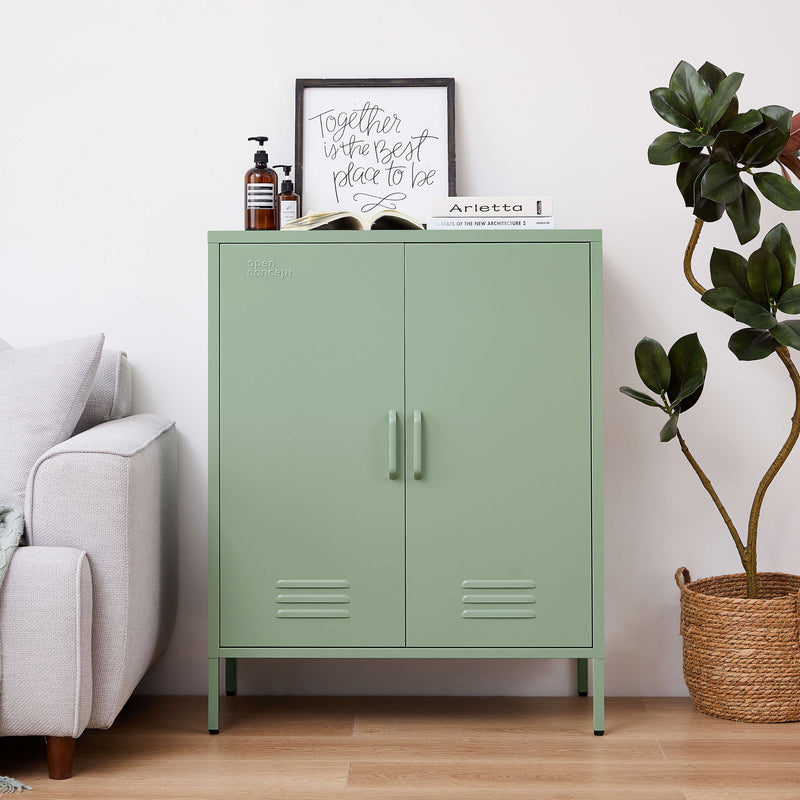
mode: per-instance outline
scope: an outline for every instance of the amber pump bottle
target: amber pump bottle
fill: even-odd
[[[283,228],[285,224],[298,218],[300,207],[300,198],[298,194],[294,193],[294,186],[292,181],[289,176],[292,165],[275,164],[275,168],[284,170],[284,178],[281,184],[281,190],[277,200],[277,204],[279,227]]]
[[[254,155],[255,166],[245,173],[245,230],[278,230],[278,220],[276,206],[278,177],[277,173],[268,166],[268,157],[263,148],[269,137],[249,137],[247,141],[257,141],[261,147]]]

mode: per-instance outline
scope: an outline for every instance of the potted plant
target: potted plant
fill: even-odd
[[[673,72],[668,85],[650,92],[651,104],[662,119],[679,129],[658,136],[648,150],[649,162],[658,165],[677,165],[677,185],[687,207],[693,208],[695,222],[682,264],[687,281],[706,305],[740,322],[727,345],[740,362],[776,356],[784,365],[796,401],[788,436],[757,487],[746,527],[737,527],[712,484],[687,445],[680,429],[680,418],[699,401],[706,377],[707,359],[696,333],[681,337],[667,352],[658,341],[644,337],[635,347],[636,369],[649,394],[623,385],[620,391],[644,404],[661,410],[668,417],[659,434],[662,442],[677,439],[682,452],[716,506],[738,552],[745,573],[693,581],[684,567],[675,576],[681,591],[681,631],[684,641],[684,677],[696,708],[714,716],[751,721],[800,721],[800,632],[798,628],[800,576],[757,572],[757,544],[759,519],[766,492],[800,437],[800,376],[791,351],[800,349],[800,319],[790,318],[800,313],[800,284],[795,284],[796,254],[786,225],[775,225],[749,254],[714,248],[710,261],[710,289],[696,279],[692,259],[703,226],[727,215],[742,246],[756,238],[760,229],[760,195],[785,210],[800,210],[800,191],[792,184],[790,172],[800,178],[800,115],[776,105],[741,112],[736,94],[743,79],[741,72],[728,75],[708,62],[698,69],[682,61]]]

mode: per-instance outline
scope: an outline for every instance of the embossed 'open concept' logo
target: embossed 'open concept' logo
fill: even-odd
[[[276,267],[274,260],[249,259],[247,262],[248,269],[246,273],[247,277],[284,279],[293,277],[295,270],[291,267]]]

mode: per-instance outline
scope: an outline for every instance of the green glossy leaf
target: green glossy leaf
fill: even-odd
[[[746,133],[758,127],[763,121],[763,117],[759,111],[751,110],[745,113],[737,115],[726,123],[725,130]]]
[[[679,141],[680,134],[674,130],[661,135],[654,140],[648,149],[648,160],[651,165],[669,165],[689,161],[695,157],[699,151],[686,146]]]
[[[740,86],[743,78],[743,74],[734,72],[730,75],[722,79],[714,91],[709,107],[707,120],[705,120],[707,129],[709,129],[723,117]]]
[[[725,130],[718,134],[715,140],[712,148],[711,157],[711,162],[722,161],[727,161],[734,165],[740,162],[743,154],[750,141],[750,137],[746,134],[730,130]]]
[[[760,216],[761,204],[756,192],[743,182],[743,190],[739,197],[731,203],[727,204],[725,209],[733,225],[740,244],[744,244],[756,237],[760,229]]]
[[[707,358],[696,333],[692,333],[678,339],[670,349],[668,356],[671,370],[671,375],[667,395],[672,405],[680,407],[681,401],[689,397],[704,383],[707,369]]]
[[[765,358],[778,349],[779,345],[770,332],[761,331],[751,328],[746,328],[734,333],[729,340],[728,347],[740,361],[753,361]]]
[[[689,101],[682,97],[674,91],[668,88],[661,87],[650,91],[651,104],[656,112],[663,119],[671,124],[681,128],[692,130],[696,129],[696,123],[692,116],[692,110]]]
[[[722,312],[732,317],[734,316],[734,307],[739,303],[747,299],[738,291],[728,287],[721,287],[708,290],[702,295],[702,302],[714,309]]]
[[[751,167],[764,167],[776,160],[788,141],[788,135],[784,135],[780,130],[770,129],[754,137],[747,146],[741,158],[741,163]]]
[[[757,187],[767,199],[784,210],[800,210],[800,191],[786,178],[775,173],[765,172],[754,173],[754,179]]]
[[[691,106],[695,120],[706,122],[711,102],[711,92],[704,79],[696,69],[685,61],[681,61],[673,72],[668,87],[691,102]]]
[[[705,168],[709,165],[710,161],[708,155],[699,155],[692,159],[681,163],[677,171],[676,182],[687,207],[692,207],[695,205],[696,193],[699,189],[699,184],[696,185],[697,180],[702,174]]]
[[[784,107],[776,105],[771,105],[760,108],[759,110],[766,124],[772,123],[772,126],[785,133],[789,137],[791,126],[792,112],[788,109]]]
[[[725,79],[726,75],[724,71],[715,65],[709,62],[705,62],[698,70],[699,74],[701,75],[713,93],[716,91],[721,82]]]
[[[703,197],[718,203],[725,204],[731,203],[737,200],[743,191],[743,184],[739,176],[739,171],[736,166],[726,161],[719,161],[710,165],[703,175],[701,186],[701,193]]]
[[[800,285],[791,287],[783,293],[778,304],[778,308],[781,312],[789,314],[800,314]]]
[[[782,281],[782,275],[780,265],[776,257],[766,248],[760,247],[749,256],[747,263],[747,275],[752,297],[765,308],[769,308],[770,302],[777,299],[780,294]]]
[[[715,137],[694,131],[688,131],[678,135],[680,143],[688,148],[699,148],[708,146],[714,143]],[[693,156],[698,153],[693,152]]]
[[[681,401],[679,407],[680,413],[684,413],[695,405],[698,401],[703,392],[704,384],[701,384],[696,391]]]
[[[663,406],[648,395],[644,393],[627,386],[623,386],[618,388],[620,392],[642,403],[650,406],[662,408]]]
[[[712,133],[716,134],[727,129],[730,123],[738,116],[739,104],[737,97],[734,96],[722,117],[711,129]]]
[[[780,322],[771,330],[771,334],[780,344],[800,350],[800,321],[796,320],[788,320]]]
[[[710,262],[710,271],[712,283],[716,288],[728,287],[737,291],[745,299],[751,299],[749,283],[747,275],[747,262],[745,258],[736,252],[717,248],[713,248]]]
[[[647,388],[659,395],[667,390],[670,383],[671,375],[670,361],[662,345],[654,339],[644,337],[636,346],[634,355],[638,374]]]
[[[674,438],[677,434],[679,415],[678,411],[672,415],[670,417],[667,422],[662,428],[660,432],[660,442],[666,442]]]
[[[789,232],[784,223],[779,223],[768,232],[763,241],[762,246],[771,252],[778,260],[782,273],[781,296],[793,286],[795,277],[796,255]]]
[[[701,196],[697,196],[693,211],[694,215],[705,222],[714,222],[720,219],[724,215],[726,205],[708,199]]]
[[[734,318],[738,321],[748,325],[752,328],[763,330],[769,330],[777,324],[776,318],[767,310],[757,303],[752,301],[740,301],[734,307]]]

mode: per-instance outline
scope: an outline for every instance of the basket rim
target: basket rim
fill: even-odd
[[[702,584],[709,581],[715,581],[729,579],[746,580],[746,573],[738,573],[709,576],[682,582],[678,579],[678,575],[685,569],[685,575],[689,575],[687,568],[680,568],[676,574],[676,578],[681,592],[686,591],[696,596],[707,597],[713,599],[725,599],[733,602],[750,603],[771,603],[789,598],[797,599],[800,594],[800,575],[791,573],[779,572],[757,572],[757,577],[780,578],[785,578],[792,581],[796,581],[797,585],[795,589],[784,594],[773,597],[763,598],[730,597],[725,595],[709,594],[694,588],[695,584],[700,584],[699,589],[703,588]]]

